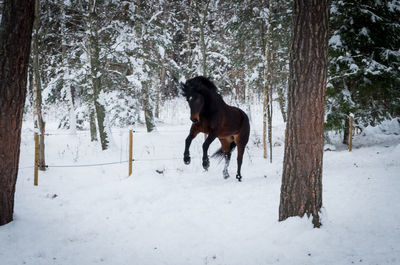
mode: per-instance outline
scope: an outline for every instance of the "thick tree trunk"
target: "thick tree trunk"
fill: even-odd
[[[14,198],[15,188],[18,172],[22,119],[26,93],[27,70],[28,66],[34,15],[34,0],[11,0],[3,2],[3,11],[0,28],[0,144],[0,226],[13,221]]]
[[[314,227],[320,227],[319,213],[322,206],[322,177],[324,118],[324,111],[327,65],[327,42],[329,7],[328,0],[315,1],[295,0],[295,18],[290,65],[289,93],[288,98],[288,119],[286,132],[284,162],[279,211],[279,221],[284,220],[292,216],[312,215]]]

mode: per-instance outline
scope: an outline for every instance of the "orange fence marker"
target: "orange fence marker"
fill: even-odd
[[[353,151],[352,150],[352,142],[353,126],[353,114],[350,114],[349,127],[349,152]]]
[[[39,154],[39,137],[38,133],[35,133],[34,136],[35,147],[34,162],[34,186],[38,186],[38,172]]]
[[[133,145],[132,141],[133,143],[133,133],[131,129],[129,132],[129,172],[128,176],[131,176],[132,174],[132,157]]]

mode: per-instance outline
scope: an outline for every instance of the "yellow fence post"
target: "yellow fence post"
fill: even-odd
[[[34,162],[34,185],[37,186],[38,186],[38,172],[39,154],[39,137],[38,133],[35,133],[34,136],[35,147]]]
[[[132,156],[133,142],[132,144],[133,140],[133,133],[131,129],[129,132],[129,175],[127,176],[131,176],[132,172]]]
[[[352,150],[352,142],[353,126],[353,116],[351,113],[349,123],[349,152],[353,151]]]

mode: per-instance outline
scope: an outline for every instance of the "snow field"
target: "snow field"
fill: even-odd
[[[393,133],[400,130],[394,121],[385,125],[385,133],[375,128],[367,128],[364,135],[355,136],[353,152],[349,153],[338,142],[333,142],[338,151],[324,152],[323,198],[322,229],[313,229],[311,221],[306,218],[291,218],[283,222],[277,222],[282,169],[283,145],[273,147],[273,164],[262,158],[262,147],[256,144],[261,134],[261,124],[253,125],[249,147],[245,154],[242,170],[243,182],[239,183],[235,180],[236,164],[236,150],[233,155],[229,169],[232,178],[224,180],[222,176],[223,164],[212,158],[209,171],[204,171],[201,166],[201,145],[204,137],[200,135],[192,142],[191,152],[192,160],[189,166],[184,165],[182,159],[184,143],[190,124],[186,109],[180,106],[179,114],[165,113],[171,118],[161,118],[165,123],[159,124],[158,131],[149,134],[141,132],[145,129],[138,126],[133,138],[134,152],[133,176],[127,177],[128,163],[96,167],[56,168],[51,165],[89,164],[127,160],[127,129],[113,130],[113,147],[103,153],[97,144],[90,144],[88,133],[70,136],[59,130],[53,132],[61,135],[46,137],[48,171],[39,173],[39,187],[33,187],[33,170],[23,166],[31,166],[33,159],[33,136],[29,128],[30,121],[24,123],[24,132],[22,136],[20,169],[16,191],[15,221],[0,228],[0,264],[178,264],[388,264],[400,264],[400,136]],[[283,143],[284,125],[275,111],[274,142]],[[254,109],[252,121],[261,121],[260,111]],[[210,147],[209,155],[220,147],[217,139]]]

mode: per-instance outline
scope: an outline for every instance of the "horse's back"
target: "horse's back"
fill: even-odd
[[[240,135],[240,138],[247,135],[247,139],[250,130],[250,126],[248,117],[246,113],[239,108],[233,106],[225,105],[225,106],[221,120],[221,131],[219,136],[220,138],[234,136],[232,137],[238,138]]]

